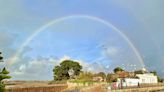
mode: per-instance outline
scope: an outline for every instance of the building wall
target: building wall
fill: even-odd
[[[139,77],[140,81],[140,83],[158,83],[158,81],[157,76],[155,76],[152,74],[138,74],[135,76]]]
[[[117,81],[115,85],[116,87],[120,87],[120,84],[122,87],[131,86],[139,86],[139,84],[145,84],[143,83],[148,84],[153,84],[158,83],[157,75],[156,77],[154,74],[148,73],[150,74],[139,74],[135,75],[139,78],[118,78]]]
[[[139,80],[140,79],[134,79],[126,78],[125,81],[127,86],[138,86]]]

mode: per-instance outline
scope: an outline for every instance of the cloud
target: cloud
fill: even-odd
[[[66,55],[64,56],[63,57],[59,59],[59,63],[60,63],[64,60],[73,60],[77,62],[83,67],[82,70],[84,71],[88,71],[91,66],[91,64],[85,61],[81,60],[74,59],[69,56]]]
[[[108,46],[110,47],[105,47],[103,51],[102,50],[102,54],[110,56],[114,56],[118,54],[119,52],[117,47]]]
[[[59,62],[61,62],[65,60],[70,60],[72,58],[66,55],[63,56],[63,57],[59,59]]]
[[[98,65],[102,65],[100,66],[104,68],[100,69],[104,71],[111,72],[115,67],[119,66],[125,69],[126,70],[131,71],[137,69],[141,69],[142,66],[141,65],[139,61],[137,60],[139,60],[133,50],[125,43],[122,44],[122,46],[114,45],[113,43],[115,42],[109,42],[103,45],[103,49],[102,51],[100,60],[94,60],[97,62],[102,62]]]
[[[61,58],[45,57],[39,57],[36,59],[29,59],[27,60],[26,58],[22,58],[20,59],[24,62],[19,62],[19,64],[9,67],[10,73],[11,71],[12,79],[15,80],[43,80],[47,79],[49,80],[53,79],[53,71],[52,71],[54,67],[54,66],[58,65],[64,60],[70,59],[78,62],[83,66],[83,70],[88,70],[90,66],[89,64],[85,62],[86,61],[72,59],[71,57],[65,55]]]
[[[55,60],[57,59],[50,57],[52,58],[47,58],[41,57],[43,58],[38,58],[33,60],[21,62],[19,64],[12,67],[9,67],[11,74],[13,78],[12,79],[16,80],[18,79],[33,80],[37,80],[52,79],[53,78],[52,71],[54,66],[59,64],[59,60]]]
[[[36,59],[31,60],[31,59],[28,60],[24,59],[24,62],[20,62],[19,64],[9,67],[9,69],[11,73],[12,79],[15,80],[46,80],[44,79],[48,80],[52,80],[53,78],[53,71],[52,71],[54,67],[55,66],[60,64],[61,62],[61,61],[70,59],[80,63],[81,66],[82,64],[83,69],[81,70],[86,71],[90,71],[95,73],[103,71],[106,72],[107,67],[106,69],[101,63],[102,62],[96,62],[90,63],[86,61],[74,59],[66,55],[61,58],[45,57],[39,57]],[[22,58],[21,60],[23,60]]]

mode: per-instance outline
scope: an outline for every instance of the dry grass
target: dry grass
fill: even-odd
[[[65,84],[50,84],[50,81],[6,81],[5,84],[6,84],[6,88],[19,88],[32,87],[44,87],[58,85],[58,86],[61,85],[67,85]]]

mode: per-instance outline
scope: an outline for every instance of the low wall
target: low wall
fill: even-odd
[[[164,86],[156,86],[154,87],[149,87],[137,88],[125,89],[115,90],[110,91],[112,92],[150,92],[155,91],[164,90]]]
[[[19,87],[13,88],[15,87],[8,88],[7,87],[5,92],[60,92],[68,87],[67,85],[53,85],[55,86],[50,86],[36,87]]]
[[[106,84],[102,83],[95,83],[92,85],[79,86],[79,85],[75,87],[69,88],[63,91],[64,92],[106,92],[104,89],[105,86],[104,85]],[[81,83],[81,85],[82,85],[82,84]]]

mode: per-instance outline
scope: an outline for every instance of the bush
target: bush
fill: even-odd
[[[87,79],[89,80],[83,79],[77,79],[75,80],[70,80],[69,82],[80,84],[80,83],[83,84],[84,87],[87,83],[89,86],[94,84],[96,81],[91,80]]]

